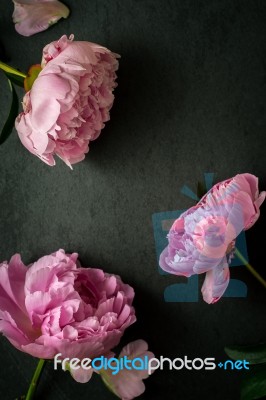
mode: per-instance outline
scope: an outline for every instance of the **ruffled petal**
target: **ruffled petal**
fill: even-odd
[[[229,269],[226,258],[226,256],[219,265],[213,269],[207,272],[204,283],[201,290],[203,297],[204,301],[208,303],[208,304],[212,304],[216,302],[221,298],[225,291],[229,283],[230,274]]]
[[[70,369],[71,376],[72,376],[74,380],[80,383],[87,383],[91,378],[93,373],[93,369],[92,368],[88,369],[84,369],[81,367],[78,369]]]
[[[30,36],[36,33],[46,30],[50,26],[55,23],[61,18],[67,18],[69,14],[69,10],[64,4],[59,1],[47,0],[42,0],[38,1],[34,0],[13,0],[14,5],[13,20],[15,24],[15,28],[18,33],[24,36]]]
[[[120,370],[117,374],[113,374],[111,369],[105,370],[101,370],[100,373],[103,380],[109,389],[113,392],[120,398],[123,400],[131,400],[141,395],[145,390],[145,386],[142,380],[147,378],[149,375],[147,370],[143,369],[145,357],[149,359],[153,358],[154,354],[148,351],[148,347],[147,343],[143,340],[136,340],[123,348],[118,358],[125,357],[130,360],[137,359],[135,363],[135,368],[130,369],[132,370],[126,369]],[[142,365],[140,364],[142,359]]]

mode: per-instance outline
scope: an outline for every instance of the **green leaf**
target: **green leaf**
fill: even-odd
[[[207,190],[205,184],[202,182],[198,182],[197,187],[197,195],[200,200],[207,192]]]
[[[19,106],[18,96],[17,95],[14,87],[11,81],[9,80],[8,80],[10,87],[10,88],[12,95],[12,101],[10,111],[7,119],[0,135],[0,145],[4,143],[11,133],[14,126],[14,123],[16,118],[18,114]]]
[[[256,374],[251,375],[245,379],[242,383],[241,392],[241,400],[250,400],[259,399],[265,396],[266,396],[266,364],[265,366],[255,373]]]
[[[225,347],[225,351],[227,355],[231,358],[235,360],[243,359],[247,360],[251,364],[260,364],[266,362],[266,343],[262,343],[262,344],[246,346],[235,346]]]
[[[0,61],[0,69],[1,69],[6,72],[9,73],[19,76],[23,77],[24,80],[26,78],[26,74],[23,73],[12,67],[11,67],[8,65]]]
[[[17,85],[23,88],[24,88],[24,79],[23,77],[12,73],[6,72],[3,73],[6,75],[6,76],[12,83]]]

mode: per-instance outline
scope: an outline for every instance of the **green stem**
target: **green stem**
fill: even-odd
[[[236,247],[235,252],[235,253],[237,256],[243,263],[255,278],[266,288],[266,282],[262,276],[252,267],[240,252]]]
[[[34,397],[35,392],[41,375],[43,368],[45,364],[45,360],[41,359],[40,359],[38,363],[37,367],[35,371],[29,387],[25,400],[32,400]]]

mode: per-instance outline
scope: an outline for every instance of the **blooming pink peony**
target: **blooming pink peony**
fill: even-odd
[[[147,369],[141,370],[137,370],[132,368],[131,370],[125,368],[119,371],[118,374],[113,375],[110,369],[100,371],[101,376],[108,388],[122,400],[131,400],[141,395],[145,390],[145,386],[143,380],[149,377]],[[132,359],[136,358],[144,360],[144,356],[150,359],[154,358],[154,354],[148,351],[148,347],[147,343],[143,340],[137,340],[130,343],[122,349],[119,358],[126,356],[128,359]]]
[[[101,269],[87,268],[81,268],[78,264],[76,253],[68,255],[62,249],[55,253],[43,257],[28,267],[23,264],[19,255],[14,255],[9,263],[5,262],[0,265],[0,330],[16,348],[38,358],[51,359],[58,353],[62,353],[62,358],[92,358],[105,353],[118,344],[126,328],[136,321],[133,305],[134,290],[128,285],[124,284],[118,276],[106,274]]]
[[[227,288],[229,281],[229,264],[234,251],[235,240],[241,231],[248,229],[256,222],[260,214],[260,207],[265,198],[266,192],[259,193],[258,186],[258,178],[248,173],[244,173],[217,184],[200,200],[198,204],[184,212],[173,224],[168,235],[169,244],[161,254],[159,263],[161,268],[170,273],[177,275],[189,276],[206,272],[206,276],[202,291],[204,300],[208,303],[213,303],[219,300]]]
[[[103,47],[89,42],[73,41],[73,35],[68,39],[65,35],[56,42],[52,42],[43,49],[42,69],[29,92],[23,98],[23,112],[17,117],[15,125],[22,143],[28,150],[49,165],[55,165],[54,155],[58,156],[69,166],[84,159],[85,155],[89,150],[89,142],[97,138],[106,121],[109,120],[109,112],[114,100],[113,90],[115,86],[116,72],[118,66],[117,55]]]
[[[61,18],[67,18],[69,14],[69,9],[62,2],[55,0],[13,0],[14,5],[13,20],[15,24],[15,28],[17,32],[24,36],[30,36],[36,33],[46,30],[50,26],[55,23]]]

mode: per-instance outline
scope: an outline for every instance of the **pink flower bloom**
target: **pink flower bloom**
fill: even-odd
[[[37,358],[52,359],[57,353],[62,353],[62,358],[92,358],[105,353],[118,344],[126,328],[136,321],[135,312],[132,306],[134,291],[129,285],[124,284],[118,276],[106,274],[101,269],[87,268],[81,268],[78,264],[76,253],[68,255],[62,249],[55,253],[43,257],[28,267],[23,264],[19,255],[14,255],[9,263],[5,262],[0,265],[0,330],[16,348]]]
[[[35,81],[30,91],[24,96],[23,107],[24,111],[17,117],[15,125],[22,143],[28,150],[49,165],[55,165],[54,155],[59,156],[71,169],[71,165],[84,159],[85,155],[89,150],[89,142],[97,138],[106,121],[109,120],[109,111],[112,106],[114,98],[113,93],[118,65],[117,56],[104,47],[88,42],[73,41],[73,35],[69,39],[64,35],[58,42],[52,42],[43,49],[42,70]]]
[[[242,230],[247,230],[256,222],[260,214],[260,207],[265,198],[266,192],[259,193],[258,186],[258,178],[248,173],[244,173],[217,184],[200,200],[198,204],[184,212],[173,224],[168,235],[169,244],[161,254],[159,263],[161,268],[170,273],[177,275],[189,276],[206,272],[206,276],[202,291],[204,300],[208,303],[213,303],[219,300],[227,288],[229,281],[229,269],[228,265],[233,254],[235,240]]]
[[[100,373],[103,380],[107,387],[122,400],[130,400],[141,395],[145,390],[145,386],[142,380],[148,378],[149,375],[147,369],[132,369],[130,370],[126,369],[120,370],[115,376],[110,369],[106,370],[101,370]],[[137,340],[130,343],[122,349],[119,358],[126,356],[131,360],[135,358],[142,359],[144,362],[144,357],[147,357],[149,359],[154,358],[154,354],[148,351],[148,346],[146,342],[142,340]]]
[[[67,18],[69,14],[69,10],[64,4],[59,1],[55,0],[13,0],[14,5],[13,20],[15,24],[15,28],[18,33],[24,36],[30,36],[36,33],[46,30],[50,25],[54,24],[61,18]]]

